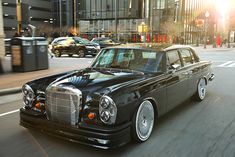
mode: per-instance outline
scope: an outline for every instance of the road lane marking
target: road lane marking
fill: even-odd
[[[218,67],[233,67],[229,65],[233,65],[234,63],[234,61],[228,61],[224,63],[217,66]]]
[[[8,115],[14,113],[19,112],[19,109],[18,109],[16,110],[15,110],[8,112],[0,114],[0,117]]]
[[[226,67],[235,67],[235,63],[231,64]]]

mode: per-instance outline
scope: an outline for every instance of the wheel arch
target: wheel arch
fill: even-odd
[[[208,82],[208,81],[206,76],[201,77],[204,78],[207,86]]]

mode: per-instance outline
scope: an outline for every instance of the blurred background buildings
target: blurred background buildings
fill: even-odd
[[[230,38],[230,42],[234,41],[235,18],[233,13],[235,9],[234,0],[161,0],[22,0],[24,16],[28,20],[22,27],[23,31],[27,28],[27,24],[31,24],[37,26],[37,35],[45,34],[48,36],[54,36],[77,35],[90,39],[94,37],[107,36],[113,37],[125,42],[138,42],[142,41],[149,42],[169,42],[187,44],[197,44],[206,42],[211,44],[215,44],[218,37],[222,41]],[[16,16],[16,0],[2,0],[4,25],[4,32],[6,37],[12,37],[16,31],[17,27]]]

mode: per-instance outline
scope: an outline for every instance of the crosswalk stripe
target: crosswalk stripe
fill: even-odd
[[[231,64],[226,67],[235,67],[235,63]]]
[[[233,63],[235,61],[228,61],[218,66],[219,67],[225,67]]]
[[[16,110],[15,110],[8,112],[0,114],[0,117],[11,114],[18,112],[19,112],[19,109],[18,109]]]

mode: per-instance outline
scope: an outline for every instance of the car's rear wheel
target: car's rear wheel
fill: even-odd
[[[150,136],[152,132],[154,124],[154,110],[153,106],[151,102],[147,100],[144,100],[140,105],[135,113],[135,114],[132,121],[132,136],[135,141],[140,142],[144,142],[149,139]]]
[[[79,49],[78,52],[78,57],[82,58],[85,57],[85,50],[83,49]]]
[[[205,78],[201,78],[198,83],[197,88],[197,92],[195,94],[195,99],[199,101],[201,101],[205,98],[206,94],[206,82]]]
[[[61,52],[59,50],[56,50],[54,51],[55,57],[61,57]]]

